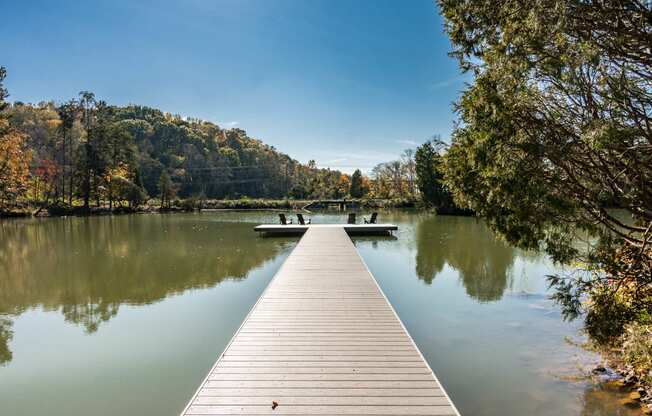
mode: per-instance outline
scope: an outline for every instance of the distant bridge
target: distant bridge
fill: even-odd
[[[312,201],[308,204],[303,207],[303,209],[308,210],[312,209],[327,208],[336,207],[340,210],[343,211],[349,208],[359,208],[361,204],[357,200],[335,199],[324,199],[322,200],[318,200]]]

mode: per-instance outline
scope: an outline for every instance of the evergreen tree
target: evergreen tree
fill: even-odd
[[[163,171],[160,176],[158,185],[159,185],[160,196],[161,204],[161,208],[170,208],[172,199],[175,195],[174,189],[169,174],[165,171]]]
[[[627,323],[652,316],[652,100],[651,95],[652,75],[652,11],[649,2],[632,0],[612,1],[546,1],[438,0],[447,31],[462,69],[473,73],[473,80],[456,105],[461,121],[453,136],[453,143],[446,155],[446,179],[457,201],[486,218],[490,226],[510,242],[524,248],[543,249],[557,262],[584,265],[589,273],[550,278],[566,318],[575,318],[585,312],[588,333],[597,341],[607,343],[619,338]],[[577,239],[588,243],[579,246]],[[608,207],[622,208],[618,212]]]
[[[357,168],[351,176],[351,183],[349,193],[353,198],[361,198],[364,194],[362,184],[363,184],[361,171]]]
[[[444,176],[442,166],[443,159],[439,152],[445,145],[440,139],[434,139],[419,146],[416,151],[415,156],[417,183],[423,201],[428,205],[434,207],[438,213],[452,213],[458,211],[457,208],[453,202],[451,194],[446,187],[443,181]]]

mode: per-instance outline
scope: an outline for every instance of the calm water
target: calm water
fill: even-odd
[[[175,415],[179,413],[273,275],[296,243],[296,238],[258,238],[252,230],[253,223],[276,221],[274,212],[225,212],[217,213],[0,221],[0,415]],[[579,377],[596,360],[565,341],[565,337],[577,338],[577,324],[562,323],[557,308],[546,297],[545,275],[556,271],[543,255],[516,250],[495,239],[482,223],[470,218],[438,217],[422,213],[382,212],[380,220],[399,224],[400,229],[394,238],[355,238],[356,246],[425,356],[463,415],[634,415],[618,404],[619,395],[604,391]],[[343,217],[332,213],[313,216],[315,222],[343,222]]]

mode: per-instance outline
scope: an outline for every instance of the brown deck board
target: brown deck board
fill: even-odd
[[[181,415],[459,415],[365,265],[343,227],[332,226],[318,227],[307,227],[302,238],[274,278],[184,410]],[[272,410],[272,400],[279,404]]]

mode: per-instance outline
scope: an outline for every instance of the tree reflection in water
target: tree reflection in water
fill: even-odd
[[[274,258],[296,239],[258,239],[248,223],[217,222],[201,215],[138,215],[119,217],[68,218],[10,221],[0,222],[0,357],[0,364],[10,362],[11,354],[8,344],[12,337],[10,315],[18,315],[28,308],[40,307],[46,310],[60,310],[67,321],[82,326],[88,334],[97,331],[101,324],[115,317],[123,304],[141,305],[155,302],[190,289],[213,287],[226,279],[236,280],[245,278],[251,270]]]
[[[431,216],[425,218],[417,224],[416,233],[417,250],[416,259],[416,275],[428,284],[448,265],[457,271],[468,295],[481,302],[489,302],[499,300],[508,286],[512,268],[516,254],[516,250],[495,237],[485,224],[473,218],[463,217]]]
[[[0,366],[1,366],[11,361],[12,357],[12,353],[8,346],[9,342],[13,337],[12,326],[12,322],[10,319],[0,316]]]

